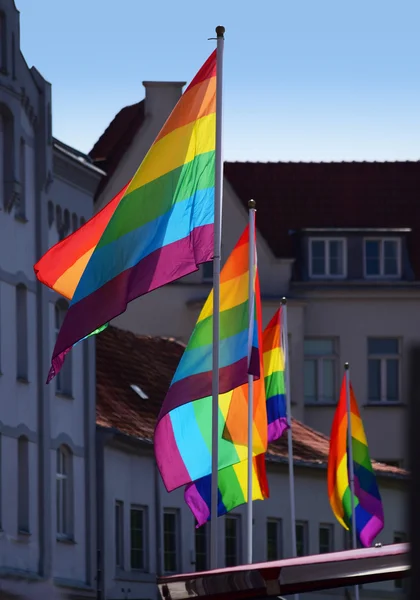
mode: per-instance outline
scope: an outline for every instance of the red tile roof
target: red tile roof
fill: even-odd
[[[282,258],[294,258],[293,240],[290,231],[310,228],[413,228],[408,240],[412,265],[418,279],[420,279],[420,213],[419,208],[420,166],[419,162],[348,162],[326,163],[269,163],[231,162],[225,163],[224,174],[245,207],[252,197],[257,203],[257,227],[275,255]]]
[[[143,100],[135,104],[123,108],[115,117],[95,144],[89,154],[95,165],[105,171],[107,175],[102,179],[96,191],[95,201],[106,186],[132,142],[143,123],[145,118],[145,101]]]
[[[157,416],[185,346],[172,338],[163,338],[137,335],[110,326],[96,338],[96,390],[97,394],[96,413],[97,425],[116,430],[133,437],[152,441]],[[309,465],[326,466],[329,450],[329,439],[293,418],[292,428],[294,460]],[[287,436],[283,436],[280,440],[270,446],[268,454],[275,460],[287,460]],[[398,468],[374,462],[374,469],[379,473],[401,475],[407,473]],[[129,386],[133,384],[139,386],[149,399],[143,399]]]

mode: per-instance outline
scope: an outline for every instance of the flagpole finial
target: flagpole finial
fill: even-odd
[[[286,297],[282,297],[281,302],[281,303],[284,307],[287,303],[287,301]]]
[[[217,26],[215,30],[217,35],[217,38],[224,38],[225,28],[226,27],[221,26]]]
[[[347,362],[344,363],[344,368],[346,371],[349,370],[349,363]]]
[[[256,209],[256,201],[254,199],[250,199],[248,202],[248,207],[251,211],[251,209]]]

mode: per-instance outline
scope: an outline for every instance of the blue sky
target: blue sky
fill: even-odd
[[[215,43],[208,40],[217,24],[226,26],[224,94],[224,153],[227,160],[277,161],[386,160],[420,160],[420,2],[416,0],[262,0],[247,3],[236,0],[213,0],[209,2],[194,0],[121,0],[114,2],[107,0],[15,0],[21,15],[21,47],[29,66],[35,65],[53,87],[53,128],[55,137],[87,153],[118,110],[145,97],[142,80],[190,80],[213,49]]]

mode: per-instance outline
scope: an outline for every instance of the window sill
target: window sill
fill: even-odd
[[[76,543],[75,539],[71,536],[65,536],[57,535],[56,540],[57,542],[66,544],[71,545],[75,545]]]
[[[119,581],[139,582],[144,583],[156,583],[156,575],[145,571],[125,571],[122,569],[117,569],[115,579]]]
[[[370,401],[372,402],[368,402],[363,405],[364,408],[376,408],[381,407],[379,408],[386,407],[399,407],[397,408],[407,407],[407,404],[403,402],[399,401],[375,401],[377,402]]]
[[[25,529],[19,529],[18,531],[18,535],[24,537],[28,537],[32,535],[30,531]]]
[[[17,376],[16,379],[17,382],[27,385],[30,383],[27,377],[19,376]]]
[[[15,219],[16,221],[21,223],[24,224],[28,223],[28,220],[25,215],[17,214],[15,214]]]
[[[57,398],[60,398],[68,400],[74,400],[74,396],[70,393],[60,392],[62,391],[56,391],[55,394]]]

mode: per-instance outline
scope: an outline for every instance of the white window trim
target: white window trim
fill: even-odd
[[[131,504],[130,507],[130,570],[135,573],[148,572],[149,570],[148,538],[147,531],[149,521],[148,516],[147,507],[142,505]],[[131,562],[131,552],[132,548],[131,535],[131,511],[134,510],[141,511],[143,515],[143,530],[144,564],[142,568],[136,568],[132,567]]]
[[[174,574],[182,568],[181,538],[181,530],[180,513],[179,509],[173,508],[164,508],[163,515],[167,514],[171,514],[175,515],[175,522],[176,554],[176,566],[175,571],[165,571],[165,548],[163,542],[163,556],[162,554],[163,569],[164,573],[168,575]],[[164,534],[164,523],[163,521],[162,533]]]
[[[70,450],[61,447],[57,449],[57,453],[67,461],[67,473],[60,472],[56,468],[56,481],[67,481],[66,491],[67,493],[66,503],[67,509],[67,514],[57,514],[57,522],[61,520],[60,528],[65,530],[65,524],[67,524],[67,531],[60,531],[57,523],[57,540],[74,540],[73,521],[74,516],[73,509],[73,463],[72,465],[73,456]],[[63,506],[58,507],[58,502],[56,497],[56,510],[62,510]],[[61,464],[59,469],[63,469],[63,464]]]
[[[304,364],[306,360],[313,360],[317,361],[317,378],[318,388],[324,392],[323,377],[323,368],[322,364],[324,359],[330,360],[334,360],[334,399],[332,401],[326,400],[324,396],[321,397],[317,400],[307,400],[304,396],[304,404],[312,406],[315,405],[322,405],[326,404],[331,405],[335,405],[337,401],[338,362],[338,338],[325,336],[313,336],[309,337],[305,337],[303,341],[318,340],[327,340],[333,342],[333,354],[318,355],[304,354]]]
[[[369,397],[369,370],[367,381],[368,388],[367,392],[368,405],[397,405],[401,404],[401,364],[402,360],[401,351],[401,338],[397,337],[390,337],[372,336],[367,339],[396,339],[398,342],[398,354],[368,354],[368,363],[370,359],[381,360],[381,397],[387,389],[386,372],[386,361],[389,359],[398,359],[398,400],[388,400],[384,396],[379,400],[371,400]]]
[[[310,237],[308,241],[309,245],[309,271],[311,279],[321,279],[344,280],[347,276],[347,242],[346,238],[338,237]],[[343,274],[339,275],[331,275],[329,272],[329,242],[341,242],[343,245]],[[325,261],[326,273],[322,275],[313,274],[312,269],[312,241],[322,241],[326,243],[325,250]]]
[[[241,515],[237,514],[230,514],[224,518],[229,519],[235,520],[237,524],[236,549],[237,563],[238,567],[242,562],[242,555],[241,551],[242,545],[242,524]],[[225,554],[225,567],[226,565],[226,526],[225,524],[224,546],[225,546],[224,550]]]
[[[401,247],[401,239],[393,237],[368,237],[363,239],[363,266],[364,278],[369,280],[388,279],[397,279],[401,278],[401,260],[402,256]],[[371,275],[367,274],[367,267],[366,244],[369,241],[380,242],[380,273],[377,275]],[[393,275],[384,275],[384,241],[397,242],[397,274]]]

